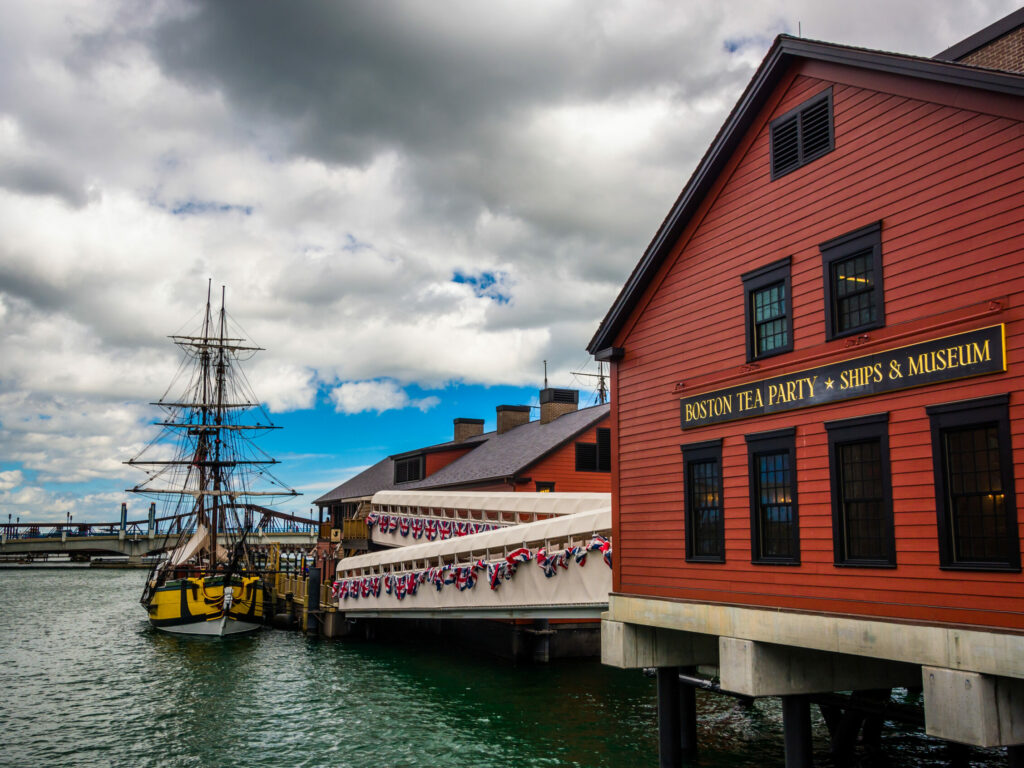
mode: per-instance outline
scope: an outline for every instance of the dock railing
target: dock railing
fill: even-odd
[[[369,535],[368,527],[365,520],[349,519],[342,520],[342,536],[343,540],[361,539],[367,539]]]

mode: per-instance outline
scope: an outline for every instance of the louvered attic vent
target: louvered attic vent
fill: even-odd
[[[776,179],[830,152],[834,147],[834,136],[832,110],[832,91],[828,89],[773,121],[770,126],[771,178]]]

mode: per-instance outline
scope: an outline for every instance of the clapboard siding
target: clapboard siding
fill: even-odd
[[[442,451],[430,452],[425,454],[425,476],[428,477],[467,453],[475,446],[464,446]]]
[[[530,478],[531,482],[515,486],[518,491],[536,491],[536,482],[555,482],[555,492],[600,492],[607,493],[611,491],[611,472],[575,471],[575,446],[576,442],[595,443],[597,428],[610,428],[610,418],[604,418],[592,427],[561,446],[554,451],[523,470],[519,475]]]
[[[995,108],[975,112],[957,105],[983,103],[973,96],[959,100],[953,87],[916,86],[913,80],[858,73],[832,81],[799,73],[784,80],[650,285],[616,341],[627,353],[614,367],[615,590],[628,594],[1024,630],[1024,578],[1021,574],[940,570],[930,423],[924,406],[1010,392],[1018,518],[1024,518],[1024,374],[1024,149],[1024,126]],[[999,323],[1007,324],[1007,372],[683,431],[679,422],[679,398]],[[887,412],[896,544],[896,568],[834,566],[831,497],[825,422]],[[826,343],[820,243],[876,221],[881,221],[886,323],[861,347],[842,339]],[[800,565],[752,564],[746,436],[795,425],[801,561]],[[685,562],[682,444],[722,439],[725,563]],[[742,274],[785,257],[790,257],[794,351],[746,367]],[[769,176],[768,121],[831,86],[834,106],[835,150],[773,182]]]

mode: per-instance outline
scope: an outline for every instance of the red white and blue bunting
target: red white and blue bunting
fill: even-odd
[[[371,530],[376,526],[381,533],[398,533],[402,538],[411,536],[414,540],[426,539],[427,541],[442,540],[495,530],[503,526],[487,523],[432,518],[414,517],[377,512],[371,512],[366,519],[366,524]]]
[[[404,601],[406,596],[415,596],[420,585],[432,584],[438,592],[448,586],[453,586],[459,591],[471,590],[476,586],[479,573],[486,572],[487,582],[491,590],[498,590],[502,583],[512,579],[521,565],[535,561],[547,578],[554,578],[560,570],[567,570],[572,563],[584,568],[589,551],[600,552],[606,565],[612,568],[612,544],[606,537],[595,534],[587,545],[571,545],[561,550],[549,551],[543,546],[535,552],[524,546],[510,552],[498,561],[486,562],[481,558],[470,564],[446,564],[422,570],[351,577],[334,581],[332,587],[332,596],[341,602],[379,596],[383,593]]]

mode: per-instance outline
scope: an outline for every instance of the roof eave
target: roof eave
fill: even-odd
[[[861,49],[779,35],[696,168],[680,195],[587,346],[589,353],[595,354],[612,347],[647,286],[678,238],[772,91],[793,60],[809,59],[975,88],[1016,95],[1024,95],[1024,76],[974,67],[957,63]]]

